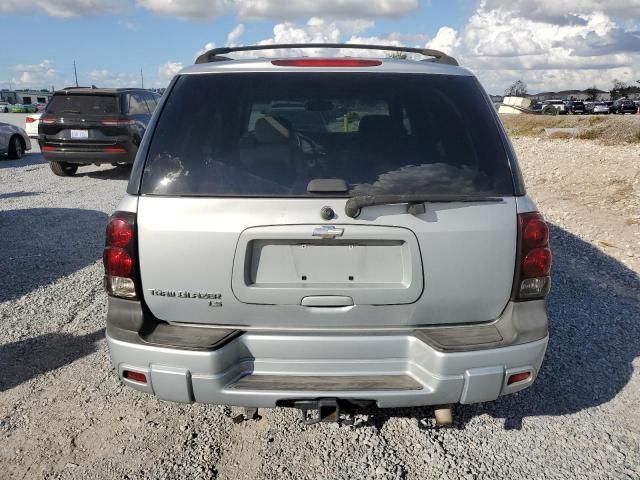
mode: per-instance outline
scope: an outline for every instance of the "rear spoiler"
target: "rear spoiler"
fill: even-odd
[[[429,57],[426,61],[457,66],[459,65],[456,59],[438,50],[384,45],[352,44],[332,43],[303,43],[299,44],[276,44],[230,47],[224,47],[211,49],[197,57],[195,63],[200,64],[221,61],[227,61],[233,59],[223,56],[233,52],[284,49],[311,48],[348,49],[377,50],[390,51],[404,53],[414,53]]]

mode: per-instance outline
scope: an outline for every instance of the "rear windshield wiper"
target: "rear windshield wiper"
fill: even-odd
[[[80,111],[76,110],[63,110],[59,113],[75,113],[77,114],[82,113]]]
[[[422,204],[426,202],[440,203],[459,202],[498,202],[503,200],[498,196],[472,195],[446,194],[420,194],[398,195],[387,194],[385,195],[369,195],[355,196],[346,201],[345,212],[350,218],[355,218],[359,215],[361,208],[368,206],[405,203],[409,204],[409,213],[424,213],[413,209],[412,206],[418,204]]]

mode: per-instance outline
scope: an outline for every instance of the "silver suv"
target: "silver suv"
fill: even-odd
[[[549,228],[525,192],[516,157],[495,110],[476,78],[444,53],[428,50],[332,44],[321,47],[372,48],[425,55],[423,62],[393,58],[265,58],[235,61],[220,55],[240,50],[300,48],[319,45],[276,45],[218,49],[207,52],[173,79],[154,116],[137,154],[126,195],[108,223],[104,260],[108,295],[107,338],[114,369],[125,384],[165,400],[244,406],[249,416],[259,407],[300,407],[307,423],[338,418],[347,406],[401,407],[435,405],[437,422],[450,423],[450,404],[485,402],[530,386],[538,374],[549,338],[544,298],[550,290]]]

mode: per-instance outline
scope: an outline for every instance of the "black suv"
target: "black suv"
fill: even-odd
[[[49,162],[53,173],[59,176],[70,176],[75,174],[80,165],[109,163],[115,165],[133,163],[137,150],[160,96],[149,90],[130,88],[123,89],[69,88],[55,93],[39,123],[38,140],[43,155]]]
[[[618,99],[611,105],[610,109],[611,113],[618,114],[623,114],[627,113],[632,114],[637,114],[638,108],[632,100],[626,99]]]
[[[567,104],[568,112],[571,114],[584,114],[586,113],[585,109],[585,105],[584,102],[580,101],[568,101]]]

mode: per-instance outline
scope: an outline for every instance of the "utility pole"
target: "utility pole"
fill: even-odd
[[[75,59],[73,63],[74,67],[74,71],[76,87],[78,87],[79,86],[78,81],[76,65]]]
[[[140,70],[141,86],[141,88],[144,88],[144,81],[142,67]]]

